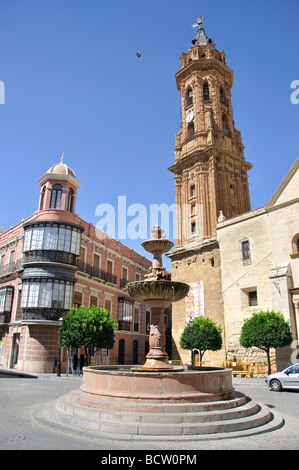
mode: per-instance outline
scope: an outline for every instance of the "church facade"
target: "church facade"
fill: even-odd
[[[236,129],[232,114],[231,91],[233,84],[233,71],[227,66],[225,53],[217,50],[211,39],[207,36],[200,18],[198,24],[198,33],[187,53],[180,55],[181,67],[175,76],[181,100],[181,129],[176,136],[174,164],[168,169],[174,174],[177,213],[176,222],[176,248],[169,254],[172,264],[172,280],[190,283],[190,294],[186,300],[173,304],[172,315],[173,339],[177,357],[187,363],[190,359],[190,352],[182,350],[178,343],[189,316],[203,315],[210,318],[223,327],[223,348],[217,352],[206,352],[204,359],[216,361],[245,361],[262,360],[256,352],[242,350],[239,341],[243,320],[255,311],[268,308],[282,311],[291,325],[294,339],[298,339],[298,316],[295,312],[294,301],[298,308],[297,293],[299,282],[297,275],[290,277],[290,271],[297,273],[298,267],[296,238],[298,230],[298,185],[294,184],[284,190],[284,203],[277,208],[272,199],[266,207],[255,211],[251,210],[248,182],[248,173],[252,166],[244,157],[244,149],[240,132]],[[273,280],[277,275],[275,270],[280,264],[284,265],[287,273],[285,279],[285,302],[273,301],[277,291]],[[244,262],[239,254],[252,249],[253,258]],[[286,218],[291,221],[286,224],[283,233],[277,218],[281,221]],[[282,257],[280,235],[288,246]],[[290,356],[290,351],[281,353],[285,362]],[[238,286],[238,292],[233,293],[233,287]],[[257,287],[259,301],[255,301]]]

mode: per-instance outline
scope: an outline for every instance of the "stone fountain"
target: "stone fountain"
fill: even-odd
[[[133,282],[126,285],[126,290],[133,299],[143,302],[150,308],[151,318],[149,341],[150,349],[147,355],[145,364],[140,368],[134,368],[131,370],[150,371],[156,372],[161,371],[176,371],[179,369],[172,366],[168,361],[168,356],[165,351],[165,336],[164,313],[171,303],[181,300],[189,293],[189,285],[184,283],[171,281],[171,276],[162,265],[162,255],[170,250],[174,246],[172,242],[164,238],[164,231],[157,225],[151,230],[153,238],[142,242],[142,245],[146,251],[154,255],[153,262],[149,274],[145,275],[144,281]]]
[[[132,439],[153,440],[163,436],[163,440],[182,440],[231,437],[249,435],[276,429],[284,423],[280,418],[274,419],[270,408],[252,401],[242,394],[235,392],[232,382],[232,370],[222,368],[198,368],[176,367],[169,363],[165,348],[164,311],[171,303],[181,300],[188,294],[189,288],[187,284],[171,281],[171,276],[162,265],[162,255],[171,249],[173,245],[171,241],[166,240],[160,227],[156,226],[152,229],[153,238],[142,243],[143,247],[154,256],[152,267],[144,280],[127,284],[126,291],[133,299],[144,302],[151,310],[150,348],[143,366],[90,366],[84,368],[81,388],[51,403],[35,412],[35,418],[42,424],[52,426],[58,422],[60,430],[68,432],[88,433],[88,437],[101,437],[105,435],[111,439]]]

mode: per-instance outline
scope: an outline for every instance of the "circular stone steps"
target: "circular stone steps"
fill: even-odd
[[[57,400],[48,404],[45,408],[40,408],[34,412],[35,419],[41,424],[70,433],[84,435],[88,437],[129,440],[135,439],[144,440],[155,440],[162,437],[168,440],[197,440],[247,436],[275,430],[281,427],[284,422],[279,416],[275,417],[267,406],[261,405],[239,393],[237,398],[223,402],[216,402],[197,404],[191,403],[188,412],[188,404],[183,404],[181,412],[176,404],[174,409],[171,405],[165,405],[164,413],[140,413],[103,410],[79,405],[69,400],[69,395],[62,396]]]

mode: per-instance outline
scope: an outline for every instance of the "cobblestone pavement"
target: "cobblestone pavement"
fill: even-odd
[[[1,412],[0,431],[0,450],[88,450],[115,451],[128,451],[147,450],[159,455],[159,452],[185,452],[191,455],[203,450],[299,450],[299,433],[298,429],[299,415],[299,392],[291,391],[273,392],[268,389],[263,378],[254,379],[234,378],[233,383],[236,390],[244,393],[251,398],[270,407],[274,413],[278,413],[285,419],[285,424],[281,429],[267,433],[248,437],[227,439],[199,441],[193,440],[186,442],[175,441],[165,442],[161,439],[154,442],[120,440],[108,439],[88,438],[77,435],[70,435],[53,428],[41,426],[33,417],[33,412],[48,402],[80,387],[81,377],[76,376],[60,377],[53,375],[38,375],[38,377],[13,375],[0,370],[0,406]]]

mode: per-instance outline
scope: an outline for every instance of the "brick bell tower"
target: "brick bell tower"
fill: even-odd
[[[181,68],[176,74],[176,82],[181,98],[181,129],[176,136],[175,149],[175,163],[168,169],[174,174],[176,202],[176,247],[170,255],[172,262],[172,279],[196,285],[201,298],[194,298],[192,303],[201,304],[197,314],[208,316],[219,323],[223,322],[220,269],[218,243],[216,237],[216,222],[250,211],[250,203],[247,171],[252,168],[251,164],[245,161],[241,134],[235,127],[232,113],[231,98],[231,89],[233,85],[233,72],[226,64],[226,56],[224,52],[219,52],[206,34],[202,24],[204,18],[200,17],[194,27],[198,27],[198,32],[187,53],[183,53],[180,58]],[[186,319],[186,303],[183,301],[173,304],[173,337],[181,357],[187,354],[178,347],[179,338],[184,328]]]

